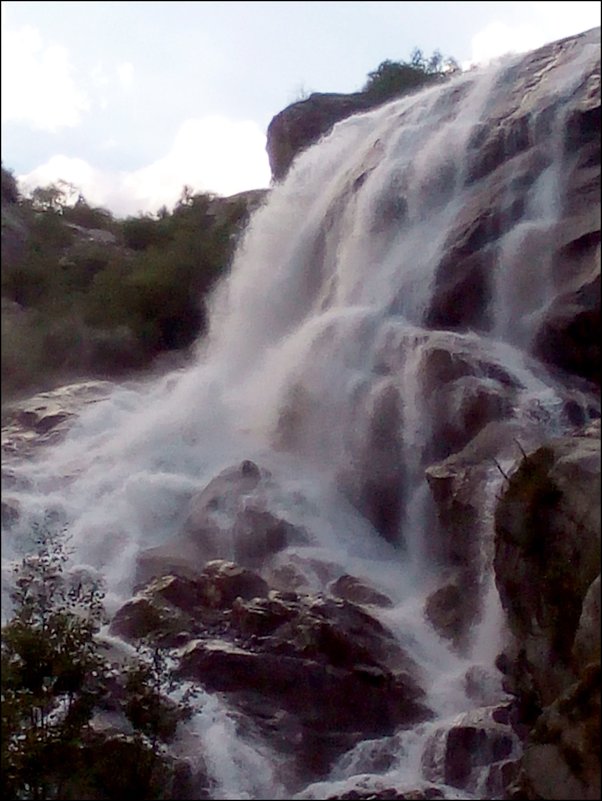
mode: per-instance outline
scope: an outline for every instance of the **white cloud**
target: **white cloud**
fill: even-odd
[[[190,119],[181,124],[169,153],[144,167],[130,172],[110,173],[96,169],[83,160],[62,155],[55,156],[26,175],[18,176],[24,191],[62,179],[77,185],[90,203],[103,206],[120,216],[141,212],[154,212],[163,205],[170,207],[179,199],[183,187],[186,183],[195,191],[207,191],[226,196],[249,189],[269,186],[270,172],[265,146],[265,136],[255,122],[234,120],[215,115],[199,119]]]
[[[129,90],[132,88],[134,80],[134,66],[129,62],[123,62],[117,66],[117,73],[118,79],[121,85],[125,90]]]
[[[65,127],[72,127],[78,125],[84,112],[89,109],[89,98],[75,82],[68,51],[60,45],[44,43],[39,32],[29,25],[13,30],[3,18],[2,36],[2,117],[5,121],[29,123],[38,129],[53,132]]]
[[[558,2],[534,2],[528,3],[537,17],[537,23],[508,24],[497,20],[493,21],[473,37],[471,43],[471,58],[461,65],[466,68],[472,64],[482,64],[509,53],[519,53],[529,51],[549,42],[579,33],[600,24],[600,8],[598,2],[578,2],[574,0],[570,3]]]
[[[496,20],[479,32],[471,40],[471,58],[465,67],[471,64],[483,64],[511,52],[517,53],[527,51],[536,47],[542,43],[540,39],[540,32],[532,26],[511,26]]]
[[[36,186],[44,186],[62,180],[72,184],[82,191],[88,201],[93,204],[101,205],[106,195],[111,189],[111,182],[109,176],[104,175],[82,159],[69,157],[62,155],[55,155],[45,163],[25,175],[18,176],[20,188],[26,193],[31,192]]]
[[[238,121],[215,115],[199,119],[187,120],[180,126],[171,149],[166,156],[143,168],[128,174],[123,182],[129,193],[154,209],[163,204],[171,205],[178,199],[183,185],[187,184],[197,191],[212,191],[222,195],[230,195],[243,190],[269,185],[270,173],[265,146],[265,137],[256,123],[249,121]]]

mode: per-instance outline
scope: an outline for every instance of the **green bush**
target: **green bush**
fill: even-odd
[[[1,171],[1,198],[4,203],[13,204],[17,204],[20,198],[15,177],[11,171],[6,169],[2,164]]]
[[[158,220],[149,215],[144,215],[137,217],[129,217],[123,221],[120,227],[123,239],[123,243],[126,247],[136,251],[143,251],[152,246],[159,246],[164,245],[169,241],[170,235],[168,226],[164,225],[162,220]]]
[[[29,389],[47,388],[61,380],[84,376],[105,378],[149,365],[161,351],[188,348],[205,329],[205,299],[219,277],[228,268],[238,235],[246,222],[248,211],[244,200],[215,204],[211,194],[194,194],[187,188],[173,211],[116,220],[107,210],[91,207],[81,195],[73,206],[68,203],[75,189],[62,181],[48,187],[38,188],[31,199],[19,198],[11,213],[17,214],[27,232],[22,255],[2,271],[2,296],[23,308],[23,314],[9,313],[2,345],[3,402]],[[115,243],[90,240],[74,226],[107,230],[115,237]],[[7,194],[14,195],[9,171],[2,171]]]
[[[113,232],[116,228],[115,222],[111,213],[103,208],[90,206],[85,199],[80,195],[76,203],[71,207],[65,207],[63,211],[63,217],[65,221],[89,229],[99,229]]]
[[[410,61],[398,61],[384,60],[376,69],[368,74],[368,79],[362,91],[375,100],[383,101],[415,91],[431,83],[443,80],[458,71],[459,67],[453,58],[445,58],[436,50],[428,60],[419,49],[415,49],[411,56]]]
[[[172,674],[160,650],[142,646],[137,659],[119,667],[103,657],[96,635],[105,618],[102,587],[94,580],[80,574],[76,582],[65,575],[66,554],[62,538],[44,528],[34,532],[38,547],[17,566],[12,599],[14,610],[10,620],[2,629],[1,655],[2,667],[2,694],[1,787],[4,797],[15,799],[110,798],[165,798],[165,788],[173,777],[173,765],[167,757],[164,744],[174,739],[178,724],[190,715],[189,695],[177,704],[165,695],[174,685]],[[95,712],[107,705],[114,710],[116,703],[133,728],[133,734],[100,734],[92,725]],[[129,766],[115,777],[115,756],[127,753]]]

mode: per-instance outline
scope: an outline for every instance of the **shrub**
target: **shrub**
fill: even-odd
[[[19,194],[16,180],[12,172],[1,166],[1,198],[4,203],[15,204],[19,202]]]
[[[398,61],[384,60],[376,69],[368,74],[368,79],[362,90],[373,99],[383,101],[415,91],[430,83],[439,81],[458,71],[459,67],[453,58],[445,58],[436,50],[430,58],[426,59],[419,49],[415,49],[411,56],[410,61]]]
[[[173,686],[172,674],[162,654],[157,649],[141,648],[137,659],[119,668],[103,658],[96,635],[104,617],[102,586],[82,573],[75,580],[63,572],[67,557],[62,537],[43,528],[36,531],[37,548],[18,565],[12,594],[13,616],[1,630],[2,694],[1,788],[4,796],[12,799],[109,798],[165,798],[165,787],[173,778],[173,763],[168,759],[163,745],[174,737],[179,722],[190,715],[189,696],[185,694],[177,704],[165,696]],[[116,703],[133,727],[134,735],[98,733],[91,724],[98,708],[107,703],[114,708]],[[115,775],[115,756],[126,753],[129,766]]]
[[[163,208],[157,216],[143,215],[115,221],[107,211],[92,207],[80,195],[75,205],[69,205],[76,189],[63,182],[36,190],[31,199],[19,199],[16,211],[27,233],[21,254],[2,271],[2,295],[25,309],[24,315],[11,315],[2,349],[3,403],[18,393],[45,388],[61,380],[84,376],[110,377],[126,370],[144,368],[162,351],[188,348],[205,329],[205,300],[220,275],[227,271],[238,235],[247,220],[248,210],[244,198],[220,203],[209,193],[194,194],[187,186],[172,213]],[[96,227],[112,232],[116,243],[88,240],[75,226]],[[3,179],[10,194],[10,173],[3,171]]]

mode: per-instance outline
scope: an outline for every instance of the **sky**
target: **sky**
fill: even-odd
[[[437,49],[465,67],[488,61],[509,52],[521,52],[600,25],[600,2],[398,2],[358,1],[260,2],[128,1],[81,2],[2,0],[1,94],[2,164],[16,175],[24,192],[60,179],[74,184],[90,204],[106,207],[118,217],[156,212],[162,205],[172,208],[186,184],[194,190],[226,195],[270,185],[270,171],[265,149],[267,124],[279,111],[311,92],[351,92],[361,90],[369,73],[385,60],[407,60],[416,46],[428,56]]]

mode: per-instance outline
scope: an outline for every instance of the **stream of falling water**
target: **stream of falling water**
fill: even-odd
[[[106,579],[108,612],[113,612],[131,595],[136,558],[140,550],[166,541],[180,531],[189,499],[223,468],[250,458],[278,477],[269,506],[313,534],[304,552],[365,580],[392,599],[393,606],[377,613],[419,665],[429,705],[437,712],[436,720],[388,738],[396,751],[386,770],[375,768],[378,743],[366,740],[339,760],[326,780],[299,790],[297,798],[324,798],[345,788],[361,774],[375,772],[398,786],[418,787],[423,780],[421,763],[423,744],[435,728],[476,706],[467,694],[462,680],[470,666],[483,666],[485,704],[505,697],[492,664],[500,645],[502,617],[491,569],[492,503],[501,478],[492,466],[483,528],[482,563],[485,590],[470,653],[459,657],[426,621],[421,610],[438,574],[427,549],[433,518],[432,501],[423,475],[433,422],[424,384],[425,361],[433,349],[443,347],[503,368],[519,385],[513,415],[518,422],[541,410],[541,436],[562,431],[562,386],[526,354],[533,321],[548,298],[548,263],[523,287],[516,307],[515,279],[520,254],[551,231],[558,214],[559,164],[553,161],[531,190],[523,219],[505,236],[497,255],[491,334],[429,330],[422,324],[451,227],[472,196],[465,172],[471,136],[503,94],[520,56],[339,123],[330,135],[298,158],[285,182],[272,188],[267,204],[256,212],[237,253],[231,274],[212,299],[210,332],[192,365],[152,382],[124,385],[81,415],[65,441],[29,460],[10,465],[21,510],[19,525],[4,533],[4,569],[28,547],[27,532],[51,513],[69,532],[74,565],[96,571]],[[205,694],[198,713],[182,736],[181,749],[202,753],[213,782],[213,798],[250,799],[287,797],[286,768],[264,744],[243,738],[225,701]],[[403,500],[396,538],[383,539],[342,487],[343,478],[374,457],[370,416],[382,400],[392,408],[390,438],[402,442],[397,457]],[[563,65],[556,89],[561,108],[595,58],[595,44],[578,62]],[[560,121],[549,151],[559,160]],[[448,797],[467,798],[471,795],[446,787]]]

